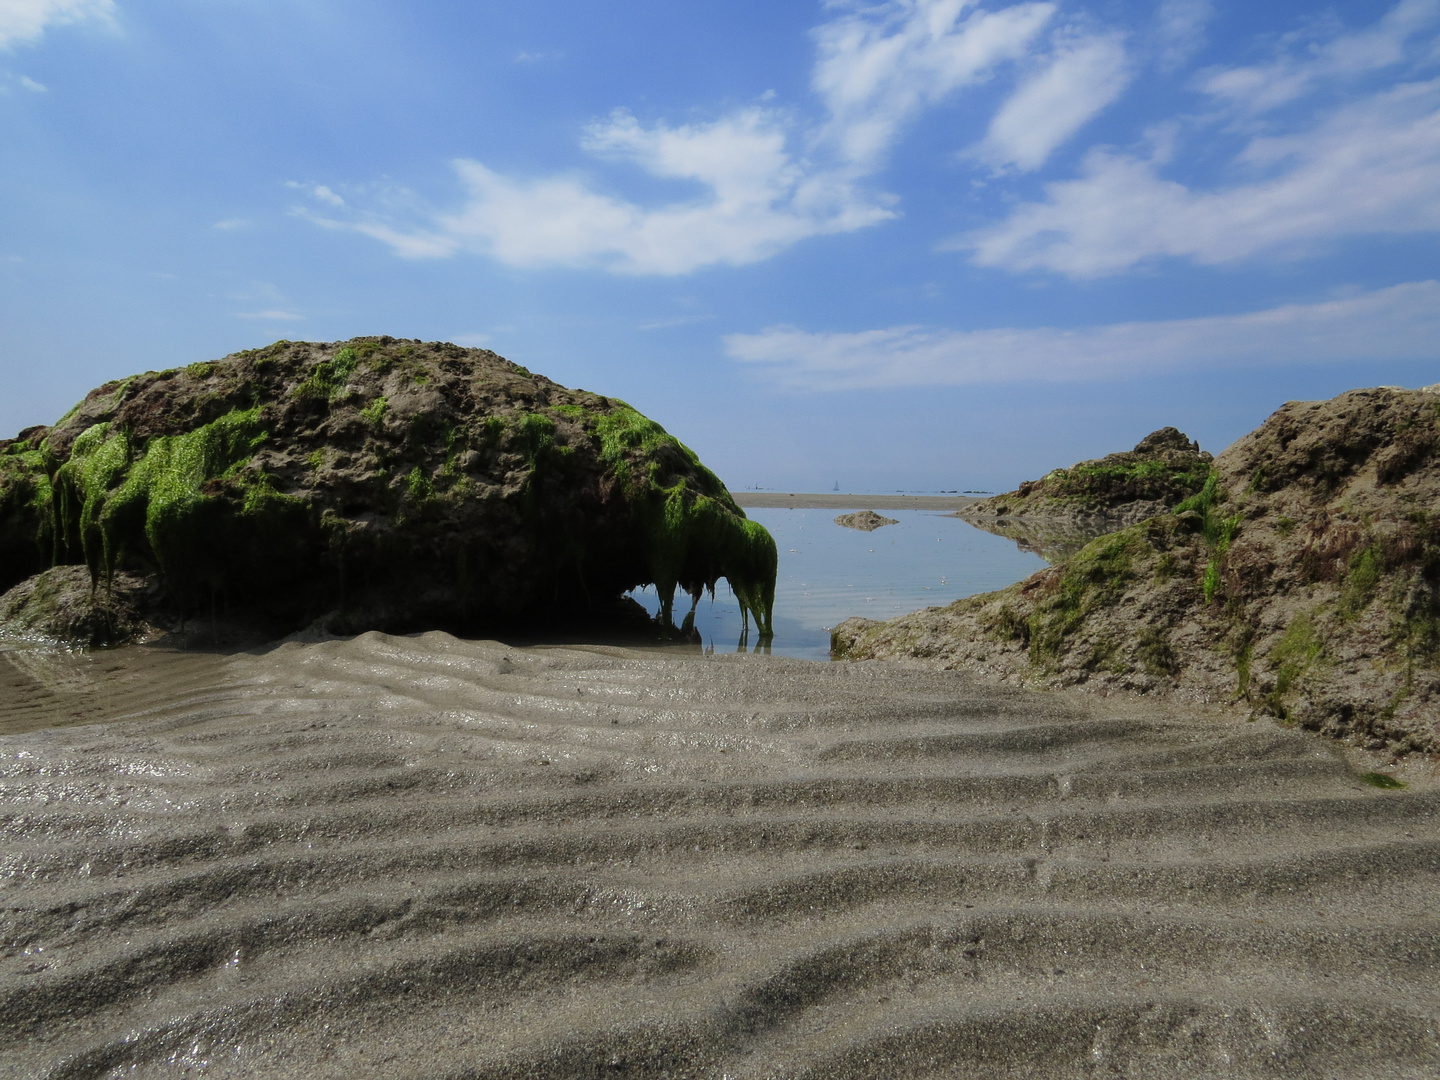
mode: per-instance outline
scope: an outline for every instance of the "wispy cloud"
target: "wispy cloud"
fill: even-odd
[[[219,231],[233,231],[247,228],[251,224],[247,219],[239,218],[232,218],[218,221],[213,224],[212,228]]]
[[[294,181],[286,181],[284,187],[304,192],[317,201],[332,207],[343,207],[347,204],[344,199],[329,187],[325,185]]]
[[[982,138],[961,154],[1002,183],[1009,174],[1038,171],[1124,93],[1146,64],[1173,72],[1203,46],[1212,0],[1160,0],[1148,25],[1121,30],[1047,0],[986,7],[977,0],[830,0],[830,17],[812,32],[815,50],[810,82],[821,110],[807,123],[795,109],[764,101],[684,124],[642,120],[623,108],[586,127],[579,145],[597,168],[514,176],[470,157],[452,162],[463,196],[456,207],[437,211],[409,192],[346,187],[348,201],[327,185],[293,183],[310,201],[295,212],[323,228],[361,233],[414,260],[477,253],[514,267],[570,267],[633,275],[679,275],[714,266],[738,267],[762,261],[808,238],[863,230],[899,216],[899,199],[878,188],[893,149],[921,112],[1001,76],[1010,80]],[[1080,278],[1126,272],[1147,261],[1173,257],[1213,265],[1264,255],[1293,255],[1345,237],[1440,229],[1440,81],[1423,81],[1440,57],[1433,30],[1440,22],[1440,0],[1400,0],[1364,28],[1288,35],[1263,63],[1206,70],[1188,83],[1205,107],[1150,123],[1150,151],[1093,144],[1074,174],[1045,183],[1041,199],[1002,190],[1002,216],[938,246],[968,251],[974,264],[1015,272],[1043,270]],[[623,194],[626,172],[673,185],[673,196],[643,200]],[[1204,182],[1197,182],[1191,143],[1205,140]],[[1341,97],[1312,92],[1344,83]]]
[[[1254,179],[1208,190],[1197,190],[1161,175],[1163,161],[1095,148],[1086,156],[1080,178],[1047,184],[1045,201],[1021,204],[1002,223],[970,233],[945,246],[972,251],[974,263],[1014,270],[1045,269],[1080,278],[1113,274],[1155,257],[1182,257],[1204,264],[1216,264],[1360,234],[1409,233],[1440,230],[1440,80],[1399,85],[1340,108],[1306,132],[1253,138],[1234,162],[1234,170]]]
[[[581,147],[599,159],[692,186],[700,194],[659,205],[643,205],[599,189],[585,176],[565,174],[525,178],[505,176],[477,160],[461,159],[453,164],[468,196],[460,210],[433,214],[424,224],[407,224],[388,213],[362,210],[345,216],[307,210],[304,215],[326,228],[354,230],[390,245],[403,258],[435,258],[470,250],[514,266],[596,267],[616,273],[676,275],[717,264],[735,266],[761,261],[806,238],[862,229],[895,217],[894,198],[866,188],[905,125],[922,109],[961,87],[986,79],[998,64],[1023,56],[1055,11],[1052,3],[1020,3],[995,11],[980,10],[972,0],[895,0],[845,12],[815,31],[817,55],[812,82],[827,110],[827,117],[812,127],[796,126],[791,114],[769,105],[739,108],[709,122],[645,124],[623,109],[586,129]]]
[[[1214,8],[1210,0],[1162,0],[1157,9],[1151,38],[1157,51],[1157,66],[1166,73],[1177,71],[1206,45],[1206,27],[1214,15]]]
[[[678,327],[712,320],[715,316],[711,314],[693,314],[650,320],[638,324],[637,329],[645,332]]]
[[[280,309],[271,309],[253,312],[235,312],[235,317],[248,319],[278,321],[303,321],[306,316],[293,312]]]
[[[1121,38],[1114,34],[1061,35],[1054,51],[1039,69],[1027,78],[994,116],[984,141],[973,151],[975,157],[997,167],[1011,166],[1023,170],[1039,169],[1054,150],[1071,138],[1080,128],[1121,95],[1132,76]]]
[[[112,21],[116,10],[113,0],[0,0],[0,48],[10,48],[18,44],[32,43],[42,36],[47,27],[89,20]]]
[[[771,328],[757,334],[734,334],[723,339],[730,358],[756,367],[768,380],[804,392],[943,385],[1098,380],[1215,367],[1440,358],[1440,283],[1432,279],[1317,303],[1287,305],[1252,313],[1181,320],[1124,323],[1084,328],[1011,328],[957,331],[908,326],[852,333],[809,333],[790,327]]]
[[[1056,12],[1055,3],[1021,3],[995,11],[980,10],[969,0],[897,0],[891,3],[860,7],[825,24],[813,31],[818,51],[811,84],[831,114],[812,140],[819,146],[833,148],[850,168],[867,172],[879,167],[904,127],[924,108],[937,103],[956,90],[985,81],[1000,63],[1021,59]]]
[[[1283,54],[1266,64],[1211,71],[1201,82],[1201,89],[1247,112],[1262,112],[1299,98],[1326,80],[1355,77],[1400,64],[1410,56],[1412,38],[1440,22],[1440,0],[1402,0],[1370,27],[1333,36],[1327,41],[1306,43],[1310,46],[1301,55]]]
[[[470,197],[461,211],[438,215],[429,228],[404,228],[385,221],[314,216],[321,226],[355,230],[390,245],[400,256],[412,258],[442,257],[460,251],[480,252],[512,266],[592,266],[629,274],[681,274],[712,264],[742,265],[761,260],[808,236],[857,229],[892,216],[892,210],[858,193],[851,184],[833,175],[807,175],[785,152],[786,137],[772,112],[754,108],[709,124],[643,127],[629,114],[619,113],[587,130],[586,147],[594,152],[633,162],[657,177],[695,181],[708,191],[706,197],[651,208],[595,190],[576,175],[513,180],[473,160],[458,160],[454,166]]]
[[[18,81],[23,88],[34,93],[47,93],[49,88],[27,76],[21,75]]]

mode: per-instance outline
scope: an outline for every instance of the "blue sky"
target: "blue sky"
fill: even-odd
[[[870,491],[1006,488],[1058,465],[1128,447],[1155,427],[1174,423],[1217,452],[1287,400],[1326,397],[1355,386],[1440,383],[1440,0],[1262,4],[1202,0],[807,2],[462,3],[302,0],[0,0],[0,435],[55,418],[98,382],[288,338],[324,341],[372,333],[483,345],[564,383],[623,397],[685,439],[733,487]]]

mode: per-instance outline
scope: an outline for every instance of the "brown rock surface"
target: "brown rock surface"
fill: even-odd
[[[955,514],[991,531],[1000,531],[995,527],[1015,518],[1057,519],[1071,525],[1088,525],[1092,529],[1134,523],[1166,510],[1201,490],[1213,457],[1173,426],[1146,435],[1131,451],[1117,452],[1100,459],[1081,462],[1067,469],[1054,469],[1039,480],[1023,482],[1016,491],[976,501]]]
[[[1291,402],[1221,455],[1203,492],[1169,512],[1095,539],[1076,555],[1008,589],[881,623],[850,618],[833,632],[834,656],[850,658],[913,658],[944,667],[975,667],[1028,685],[1085,685],[1230,703],[1393,752],[1440,749],[1440,390],[1356,390],[1325,402]]]
[[[145,617],[158,607],[155,582],[121,571],[115,572],[106,588],[96,589],[88,569],[83,566],[58,566],[27,579],[0,596],[0,635],[29,641],[90,646],[102,646],[157,636],[159,632]]]
[[[329,344],[286,341],[185,368],[147,373],[99,387],[57,424],[0,441],[0,592],[51,566],[85,565],[101,590],[121,571],[149,578],[170,613],[245,620],[278,636],[321,618],[331,630],[510,627],[539,620],[597,616],[635,585],[655,583],[664,600],[677,586],[695,595],[724,576],[768,632],[775,566],[774,543],[689,449],[625,403],[556,384],[485,350],[376,336]]]
[[[868,509],[862,511],[839,515],[834,520],[836,524],[846,528],[869,532],[885,526],[898,523],[897,519],[888,518]]]

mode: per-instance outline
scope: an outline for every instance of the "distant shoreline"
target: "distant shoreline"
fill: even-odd
[[[799,493],[732,491],[731,495],[739,506],[746,509],[781,508],[794,509],[877,510],[958,510],[979,501],[981,497],[953,495],[856,495],[837,493]]]

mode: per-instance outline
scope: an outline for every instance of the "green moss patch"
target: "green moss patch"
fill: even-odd
[[[1365,772],[1357,775],[1359,779],[1370,786],[1387,790],[1403,789],[1408,785],[1387,774],[1376,772]]]
[[[1324,649],[1323,643],[1310,614],[1300,614],[1293,618],[1281,639],[1270,652],[1267,658],[1276,676],[1274,688],[1264,697],[1264,704],[1277,716],[1283,719],[1289,715],[1285,700],[1300,678],[1322,657]]]
[[[377,429],[383,424],[383,418],[388,407],[388,399],[382,394],[376,398],[360,410],[361,417],[372,427]]]
[[[697,598],[703,589],[713,590],[721,576],[728,581],[737,598],[746,628],[753,614],[761,637],[772,636],[772,613],[778,554],[773,539],[761,525],[746,518],[715,475],[701,464],[695,454],[656,423],[623,403],[616,403],[610,412],[599,415],[594,428],[601,447],[601,457],[630,499],[648,540],[651,572],[661,603],[661,623],[671,621],[674,591],[678,585]]]
[[[356,348],[347,346],[338,350],[330,360],[323,360],[315,364],[308,378],[295,389],[298,397],[332,402],[338,400],[343,394],[360,361],[360,353]]]
[[[1041,664],[1058,659],[1068,638],[1074,634],[1092,613],[1112,602],[1133,578],[1136,559],[1151,553],[1153,549],[1147,538],[1146,528],[1143,523],[1097,538],[1060,567],[1054,585],[1037,605],[1027,621],[1031,660]]]
[[[1190,513],[1199,514],[1201,531],[1210,553],[1202,579],[1203,601],[1209,606],[1220,592],[1222,564],[1232,542],[1239,532],[1243,518],[1242,514],[1225,515],[1220,508],[1226,501],[1226,496],[1219,486],[1218,473],[1211,469],[1199,492],[1178,504],[1172,512],[1177,516]]]
[[[70,458],[57,472],[57,528],[67,541],[77,543],[94,577],[109,576],[123,552],[149,558],[162,575],[176,585],[187,585],[208,559],[211,497],[203,490],[208,483],[233,476],[266,437],[259,424],[259,409],[237,410],[188,433],[153,438],[143,449],[135,447],[126,431],[114,431],[108,423],[91,426],[76,439]]]
[[[52,476],[58,465],[45,442],[33,447],[29,441],[17,441],[0,454],[0,591],[53,563],[56,557],[55,540],[54,486]]]
[[[1161,459],[1141,460],[1119,463],[1098,461],[1079,464],[1067,469],[1054,470],[1043,478],[1045,496],[1087,503],[1116,503],[1141,500],[1173,501],[1196,494],[1205,484],[1209,469],[1203,468],[1177,468]]]

